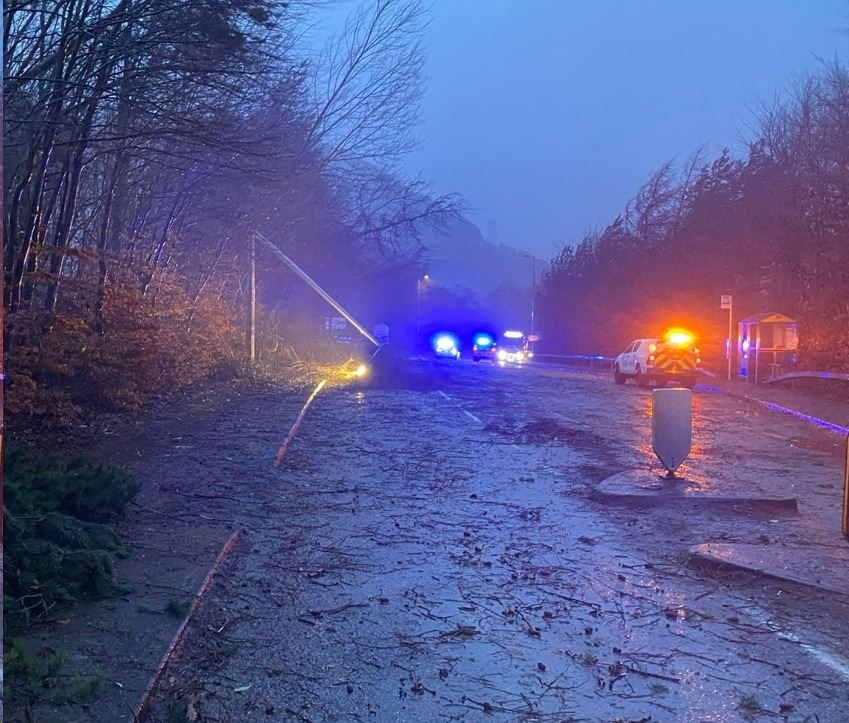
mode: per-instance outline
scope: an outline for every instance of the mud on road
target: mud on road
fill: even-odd
[[[648,393],[593,377],[552,370],[460,364],[420,369],[432,381],[414,388],[336,389],[320,395],[278,469],[273,464],[282,413],[273,395],[240,420],[238,435],[215,435],[206,444],[216,469],[213,488],[186,495],[208,515],[245,528],[244,535],[211,589],[157,690],[149,719],[224,721],[277,720],[308,721],[565,720],[682,721],[791,720],[844,721],[849,702],[849,669],[844,666],[849,618],[848,598],[770,582],[754,576],[692,569],[686,550],[699,542],[791,540],[824,545],[821,531],[799,519],[769,519],[719,511],[643,510],[604,506],[592,497],[593,486],[611,473],[652,465],[648,443]],[[696,394],[696,448],[686,473],[710,486],[722,477],[758,489],[769,475],[808,491],[805,504],[828,507],[834,493],[825,483],[839,474],[840,454],[820,432],[721,397]]]

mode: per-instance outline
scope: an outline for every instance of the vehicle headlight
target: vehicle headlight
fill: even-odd
[[[508,353],[504,350],[500,350],[497,354],[498,359],[503,361],[507,359]]]
[[[520,351],[516,353],[516,359],[520,361],[524,359],[524,355],[523,352]]]

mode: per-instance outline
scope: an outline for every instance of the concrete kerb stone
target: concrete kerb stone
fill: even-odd
[[[849,596],[849,546],[831,546],[793,545],[773,541],[767,544],[737,543],[704,543],[689,548],[690,559],[695,565],[726,569],[740,570],[828,592]]]
[[[593,496],[600,501],[638,507],[656,507],[719,508],[744,514],[758,513],[772,516],[797,514],[798,509],[796,497],[778,498],[741,495],[718,494],[706,488],[704,484],[683,478],[668,479],[648,470],[630,470],[609,477],[598,484],[593,492]]]
[[[236,530],[230,536],[223,546],[212,566],[208,572],[199,589],[186,616],[175,633],[138,704],[129,723],[139,723],[147,718],[151,701],[159,682],[176,651],[183,641],[188,627],[199,608],[214,579],[218,574],[223,564],[242,534],[244,530]]]

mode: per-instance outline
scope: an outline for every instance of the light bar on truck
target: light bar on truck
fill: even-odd
[[[669,342],[678,346],[685,346],[694,342],[694,336],[688,331],[681,329],[670,329],[666,335],[666,340]]]

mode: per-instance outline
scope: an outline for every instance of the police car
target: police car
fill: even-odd
[[[448,358],[458,360],[460,356],[459,341],[455,335],[448,333],[440,333],[433,338],[432,342],[434,353],[437,358]]]
[[[699,349],[695,345],[693,335],[682,329],[672,329],[662,338],[644,338],[633,341],[614,361],[614,381],[618,384],[623,384],[632,377],[640,387],[655,384],[662,386],[673,380],[686,388],[692,388],[696,383],[701,361]]]
[[[484,333],[480,333],[475,335],[473,342],[473,359],[476,363],[482,359],[490,360],[495,362],[497,358],[497,346],[495,340],[490,334]]]

